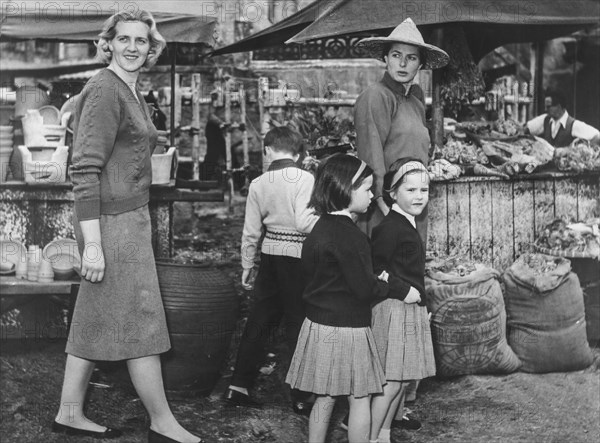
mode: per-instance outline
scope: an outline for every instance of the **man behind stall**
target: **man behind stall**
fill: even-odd
[[[550,90],[545,93],[545,107],[546,113],[534,118],[526,123],[526,131],[533,135],[539,136],[543,138],[555,147],[567,147],[577,138],[583,139],[596,143],[600,143],[600,132],[595,128],[570,116],[566,110],[566,102],[564,96],[559,92]]]

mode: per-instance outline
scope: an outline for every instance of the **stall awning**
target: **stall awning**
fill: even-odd
[[[318,0],[295,14],[272,26],[236,43],[214,51],[213,55],[255,50],[292,43],[330,39],[341,36],[386,35],[403,20],[410,16],[426,37],[432,31],[448,24],[460,24],[464,31],[473,57],[476,61],[495,48],[509,43],[542,41],[569,34],[587,26],[598,25],[600,18],[600,2],[596,0],[582,0],[574,2],[551,0],[532,0],[524,2],[516,2],[512,0],[499,0],[494,2],[479,0],[422,0],[418,2],[401,0]]]
[[[0,18],[0,41],[35,39],[49,41],[84,42],[97,40],[103,23],[108,18],[115,13],[114,9],[100,9],[99,3],[88,3],[86,9],[76,9],[78,2],[64,2],[65,7],[59,8],[59,3],[55,2],[44,3],[37,7],[22,7],[22,2],[3,2]],[[168,42],[214,45],[215,41],[215,34],[216,18],[189,14],[163,12],[152,12],[160,32]],[[140,2],[130,2],[136,4]]]
[[[0,64],[0,76],[5,77],[30,77],[47,78],[59,76],[67,74],[74,74],[84,72],[88,72],[105,66],[105,64],[85,62],[85,63],[59,65],[53,64],[36,64],[21,62],[16,62],[8,60],[3,60]]]

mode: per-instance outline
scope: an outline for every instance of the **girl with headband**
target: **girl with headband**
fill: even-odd
[[[400,292],[390,298],[377,303],[372,309],[372,329],[379,357],[383,367],[387,383],[384,387],[382,395],[374,396],[372,404],[372,421],[370,439],[382,443],[389,443],[391,424],[409,382],[435,375],[435,363],[428,314],[425,304],[424,274],[425,270],[425,250],[414,220],[426,209],[429,196],[429,177],[426,166],[417,159],[403,159],[395,162],[384,177],[383,190],[384,199],[390,210],[381,223],[373,229],[372,238],[373,263],[375,272],[387,271],[402,282]]]
[[[335,402],[337,396],[347,396],[350,406],[348,438],[350,443],[366,441],[369,432],[371,395],[382,392],[382,386],[385,382],[383,371],[378,359],[371,329],[371,304],[394,294],[400,297],[405,283],[397,278],[389,278],[384,270],[377,277],[373,272],[369,238],[353,223],[357,216],[366,212],[372,198],[373,170],[364,162],[350,155],[338,155],[328,158],[318,169],[309,205],[321,216],[303,244],[301,260],[308,281],[302,298],[306,303],[306,315],[286,380],[292,388],[314,393],[316,398],[309,421],[309,441],[313,443],[324,442]]]

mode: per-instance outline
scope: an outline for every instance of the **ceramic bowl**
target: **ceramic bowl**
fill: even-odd
[[[24,245],[19,241],[7,239],[0,240],[0,260],[3,264],[2,269],[6,269],[4,271],[0,271],[0,274],[6,274],[6,275],[15,273],[17,268],[23,268],[27,262],[27,251]]]
[[[55,280],[63,280],[71,278],[75,273],[74,268],[79,268],[81,265],[81,260],[76,240],[63,238],[52,241],[43,248],[43,258],[49,261],[52,265]]]
[[[60,110],[52,105],[47,105],[39,108],[38,110],[43,119],[44,125],[60,125]]]

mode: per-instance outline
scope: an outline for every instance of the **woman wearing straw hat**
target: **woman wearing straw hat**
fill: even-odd
[[[408,17],[386,37],[365,38],[358,44],[374,57],[385,62],[386,70],[382,80],[366,89],[358,98],[355,107],[354,118],[357,135],[357,144],[358,156],[374,169],[374,185],[373,192],[377,203],[369,218],[358,222],[368,234],[377,225],[390,210],[382,198],[383,177],[393,163],[401,158],[416,158],[427,166],[429,160],[430,138],[425,122],[424,94],[420,87],[413,82],[420,69],[435,69],[445,66],[449,60],[448,54],[439,48],[425,43],[421,34],[412,20]],[[389,441],[389,429],[392,423],[393,413],[398,409],[397,423],[408,429],[417,429],[421,426],[418,421],[407,417],[403,414],[404,393],[400,393],[385,419],[382,428],[381,441]],[[427,237],[427,208],[416,219],[416,228],[424,244]],[[415,381],[408,385],[414,387]]]
[[[364,230],[368,232],[380,222],[389,209],[383,201],[382,192],[383,176],[393,162],[401,158],[414,157],[427,165],[429,160],[430,138],[425,122],[424,94],[420,87],[412,82],[420,69],[435,69],[445,66],[449,60],[448,54],[439,48],[425,43],[421,34],[412,20],[408,18],[393,30],[389,37],[376,37],[363,39],[357,44],[375,58],[386,63],[386,71],[381,81],[367,88],[357,99],[354,111],[354,119],[357,135],[357,148],[359,158],[369,164],[375,171],[374,192],[377,205]],[[423,240],[426,241],[426,212],[417,219],[418,230]]]

